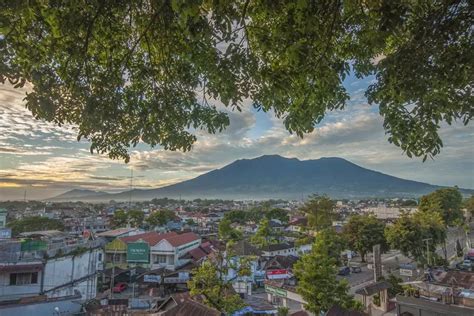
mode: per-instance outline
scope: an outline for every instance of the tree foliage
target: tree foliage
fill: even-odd
[[[192,295],[203,295],[205,299],[204,303],[226,314],[231,314],[245,305],[240,296],[233,291],[232,286],[232,279],[229,279],[229,272],[232,271],[239,277],[248,277],[251,273],[251,269],[250,262],[255,258],[249,257],[239,257],[235,256],[232,250],[233,241],[228,241],[225,252],[216,251],[214,256],[208,261],[203,262],[201,266],[192,271],[193,276],[188,283],[188,287]]]
[[[471,216],[474,216],[474,195],[464,201],[463,202],[463,206],[469,213],[470,211]]]
[[[224,214],[224,218],[229,220],[233,223],[246,224],[244,223],[251,222],[258,223],[264,216],[262,210],[261,210],[257,208],[252,208],[254,209],[246,210],[234,210],[227,212]]]
[[[243,307],[244,305],[242,300],[238,294],[232,294],[231,283],[224,281],[223,276],[224,275],[217,265],[209,261],[206,261],[192,272],[192,277],[190,281],[188,281],[188,287],[190,290],[191,295],[203,295],[205,299],[203,303],[218,310],[229,314]]]
[[[283,223],[288,223],[289,219],[288,211],[278,208],[274,208],[269,211],[265,212],[265,217],[270,220],[275,219],[276,219],[282,222]]]
[[[350,217],[348,223],[343,226],[343,233],[347,241],[350,248],[359,252],[363,261],[365,261],[365,255],[372,251],[374,245],[380,244],[382,252],[388,250],[388,246],[384,236],[385,224],[373,215],[367,214],[362,215],[355,215]]]
[[[412,258],[420,263],[428,263],[427,252],[427,245],[425,240],[429,238],[428,245],[430,256],[433,256],[437,246],[444,243],[446,239],[446,228],[443,219],[439,213],[435,213],[417,212],[413,214],[403,211],[393,225],[387,227],[385,231],[386,238],[391,247],[400,250],[404,255]]]
[[[220,239],[226,242],[233,241],[237,241],[241,239],[242,239],[242,233],[238,230],[232,227],[231,224],[232,224],[230,220],[225,218],[220,221],[220,222],[218,226],[218,235]]]
[[[130,225],[133,227],[138,227],[142,225],[143,225],[144,220],[145,216],[144,212],[140,210],[127,210],[129,211],[121,210],[117,210],[116,212],[115,210],[112,220],[112,225],[115,227],[124,227],[128,225]]]
[[[308,219],[308,226],[313,229],[317,231],[327,228],[332,226],[332,221],[335,219],[336,215],[334,211],[335,203],[329,197],[325,196],[321,196],[313,195],[299,210],[305,213]]]
[[[152,226],[162,226],[164,225],[175,218],[174,212],[167,210],[160,210],[162,211],[157,211],[150,214],[146,220],[147,223]]]
[[[138,227],[142,226],[144,221],[145,215],[143,211],[139,210],[129,210],[128,213],[128,218],[131,226],[134,227]]]
[[[419,211],[426,212],[438,212],[441,216],[445,224],[450,226],[455,225],[459,225],[463,223],[464,219],[463,213],[461,209],[463,200],[462,201],[462,196],[458,189],[459,188],[444,188],[435,191],[429,194],[422,197],[420,201],[419,207]]]
[[[252,244],[260,248],[264,247],[270,244],[275,242],[274,236],[274,232],[272,230],[270,226],[269,220],[267,218],[263,218],[260,222],[258,226],[258,228],[255,234],[251,236],[250,241]]]
[[[430,157],[439,153],[442,143],[438,133],[441,123],[459,120],[466,124],[471,120],[473,99],[472,16],[473,4],[469,1],[367,1],[357,0],[320,2],[316,1],[178,1],[80,1],[66,2],[42,1],[5,1],[0,12],[0,82],[9,81],[18,87],[30,82],[33,88],[26,98],[26,105],[35,117],[59,124],[73,123],[78,126],[78,138],[91,140],[91,151],[105,153],[111,157],[129,159],[128,148],[142,142],[172,150],[189,150],[197,137],[191,131],[202,129],[212,133],[223,130],[229,123],[227,113],[216,109],[214,99],[233,109],[240,109],[244,99],[251,99],[258,110],[271,111],[284,120],[285,128],[299,136],[312,131],[328,111],[344,108],[350,98],[342,82],[352,70],[358,78],[375,75],[375,79],[366,92],[368,101],[379,106],[389,141],[402,148],[408,156]]]
[[[399,284],[403,282],[403,279],[398,277],[393,274],[390,274],[387,279],[391,286],[388,290],[388,294],[390,298],[392,298],[396,296],[398,294],[403,293],[403,286]]]
[[[323,244],[327,246],[324,248],[320,246],[318,251],[322,252],[323,251],[327,251],[326,255],[334,259],[337,264],[340,265],[344,262],[341,261],[341,255],[344,250],[347,249],[347,242],[343,235],[340,234],[330,227],[319,232],[316,237],[316,244]]]
[[[126,211],[124,210],[116,210],[113,215],[111,222],[112,222],[113,227],[117,228],[120,227],[126,227],[124,226],[128,225],[128,215]]]
[[[7,222],[7,226],[12,229],[12,235],[15,236],[23,232],[39,231],[46,230],[60,230],[60,231],[64,230],[64,226],[62,222],[56,219],[50,219],[46,217],[36,216],[32,216],[30,217],[25,217],[21,219],[15,220],[8,223]]]
[[[304,299],[307,303],[305,308],[314,314],[319,315],[327,311],[335,304],[345,308],[352,309],[357,305],[348,292],[349,287],[346,280],[337,280],[336,275],[338,270],[337,261],[333,256],[329,255],[330,251],[331,243],[328,244],[328,239],[317,238],[310,253],[304,255],[294,264],[294,272],[298,280],[297,291]]]

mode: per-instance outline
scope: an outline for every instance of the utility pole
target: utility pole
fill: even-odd
[[[115,249],[112,258],[112,273],[110,283],[110,288],[109,299],[112,299],[113,295],[113,290],[115,274],[115,258],[117,251],[117,249]]]
[[[133,167],[131,167],[130,185],[130,189],[129,206],[129,210],[131,207],[132,198],[133,182]]]

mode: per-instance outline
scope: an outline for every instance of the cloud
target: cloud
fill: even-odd
[[[364,95],[367,82],[354,81],[346,84],[352,98],[345,109],[328,113],[323,121],[313,131],[302,138],[289,134],[283,124],[283,120],[272,113],[258,113],[252,108],[250,100],[246,100],[241,112],[233,112],[216,101],[217,108],[228,113],[231,123],[224,132],[213,135],[201,130],[196,131],[197,141],[190,152],[166,151],[159,148],[151,149],[143,143],[131,151],[131,162],[127,165],[120,161],[114,161],[102,156],[90,154],[88,142],[76,142],[76,132],[73,126],[60,127],[48,122],[36,120],[21,102],[26,90],[16,90],[6,85],[0,87],[0,200],[12,197],[22,198],[24,187],[41,198],[76,187],[112,191],[129,189],[131,169],[134,175],[133,182],[135,188],[153,188],[171,184],[194,177],[242,158],[252,158],[266,154],[275,154],[302,159],[314,159],[330,156],[343,157],[362,166],[400,177],[437,184],[457,185],[474,189],[474,127],[457,124],[442,127],[441,134],[445,147],[436,159],[422,164],[421,159],[406,157],[400,148],[388,143],[377,107],[368,105]]]

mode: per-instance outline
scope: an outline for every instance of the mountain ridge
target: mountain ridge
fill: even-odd
[[[251,199],[267,199],[271,198],[298,199],[303,196],[315,193],[328,195],[335,198],[389,197],[417,197],[443,187],[426,183],[400,178],[362,167],[343,158],[337,157],[323,157],[318,159],[304,160],[283,157],[279,155],[266,155],[251,159],[240,159],[222,167],[208,172],[191,179],[156,189],[133,189],[132,194],[132,200],[149,200],[162,197],[191,199],[196,198],[221,198],[242,200]],[[71,199],[88,201],[113,200],[130,200],[130,190],[113,194],[96,192],[88,196],[82,194]],[[64,200],[65,196],[71,198],[72,194],[66,193],[48,200]],[[465,193],[474,192],[474,190],[460,189]]]

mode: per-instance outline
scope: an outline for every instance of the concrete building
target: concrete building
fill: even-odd
[[[72,312],[80,310],[80,303],[95,297],[97,288],[97,272],[102,268],[103,254],[102,247],[104,243],[100,240],[79,240],[74,244],[65,240],[62,244],[57,241],[59,237],[55,235],[55,243],[51,242],[51,233],[47,233],[42,238],[38,238],[41,232],[36,232],[32,238],[21,241],[13,240],[0,242],[0,302],[0,315],[53,315],[55,307]],[[38,311],[43,310],[43,314]]]
[[[190,257],[185,255],[192,250],[198,248],[201,243],[201,238],[192,232],[180,234],[173,232],[163,233],[161,234],[153,231],[114,239],[114,240],[105,245],[106,263],[107,268],[115,266],[125,269],[129,267],[138,266],[152,269],[165,268],[169,270],[174,270],[191,261]],[[142,254],[136,254],[139,250]]]
[[[3,208],[0,208],[0,228],[2,228],[6,227],[7,219],[7,210]]]
[[[199,247],[201,243],[201,238],[193,232],[189,232],[164,238],[150,248],[151,269],[164,268],[174,270],[190,261],[191,260],[184,256],[190,251]]]

